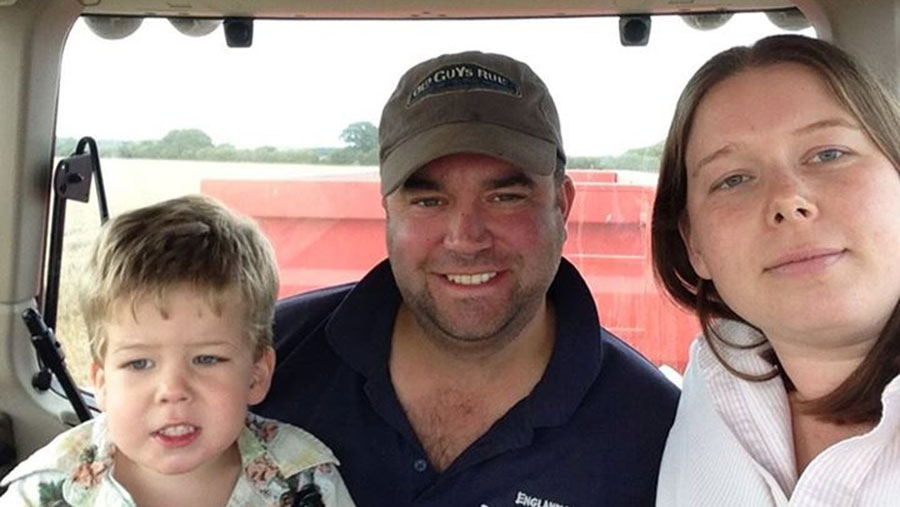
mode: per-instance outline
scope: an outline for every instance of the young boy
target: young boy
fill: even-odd
[[[337,460],[325,445],[299,428],[248,414],[247,406],[260,402],[268,392],[275,361],[270,328],[279,281],[271,247],[253,222],[235,216],[212,199],[189,195],[133,211],[109,221],[98,238],[82,286],[82,309],[89,333],[92,357],[91,378],[103,414],[58,436],[11,472],[2,482],[10,487],[0,505],[113,506],[265,506],[298,505],[350,506],[354,505],[336,468]]]

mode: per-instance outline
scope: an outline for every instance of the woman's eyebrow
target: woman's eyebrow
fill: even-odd
[[[839,117],[820,120],[799,128],[794,131],[794,134],[807,134],[813,131],[829,128],[837,127],[844,128],[856,131],[862,131],[861,127],[857,124]]]
[[[862,131],[860,126],[843,118],[835,117],[816,121],[804,126],[798,128],[793,131],[793,134],[798,135],[808,134],[815,131],[830,128],[843,128],[855,131]],[[726,155],[733,151],[734,145],[730,143],[702,158],[691,172],[691,176],[695,177],[703,167],[721,156]]]
[[[691,177],[696,177],[697,175],[703,167],[718,158],[729,154],[734,151],[734,144],[729,143],[701,159],[690,173]]]

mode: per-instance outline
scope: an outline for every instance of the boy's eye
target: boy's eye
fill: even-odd
[[[224,359],[220,357],[211,355],[197,355],[193,360],[194,363],[200,365],[213,365],[218,363],[224,361]]]
[[[153,362],[148,359],[141,358],[129,361],[124,364],[124,368],[134,370],[145,370],[153,366]]]

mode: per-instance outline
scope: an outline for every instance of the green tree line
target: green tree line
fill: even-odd
[[[612,155],[593,157],[574,156],[569,158],[567,166],[571,168],[596,169],[611,169],[632,170],[650,172],[658,172],[664,142],[660,141],[656,144],[644,147],[630,149],[619,155]]]
[[[180,129],[171,131],[159,140],[124,141],[116,140],[97,140],[98,150],[101,156],[112,158],[199,160],[276,163],[355,165],[378,165],[378,139],[377,128],[369,122],[356,122],[343,129],[340,139],[349,145],[339,148],[324,147],[320,148],[286,149],[269,146],[245,149],[225,143],[216,145],[206,133],[198,129]],[[67,137],[61,137],[56,140],[56,156],[64,156],[74,152],[78,139]]]
[[[216,145],[206,133],[198,129],[184,129],[172,130],[161,139],[135,141],[97,140],[100,156],[112,158],[202,160],[211,161],[350,165],[378,165],[378,130],[371,122],[357,122],[347,126],[339,137],[347,145],[339,148],[329,147],[295,149],[266,146],[244,149],[226,143]],[[590,169],[621,169],[656,172],[658,168],[663,142],[649,146],[631,149],[620,155],[592,156],[569,156],[568,167]],[[61,137],[56,140],[56,156],[66,156],[75,150],[77,138]]]

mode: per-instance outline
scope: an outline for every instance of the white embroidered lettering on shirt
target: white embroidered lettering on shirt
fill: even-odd
[[[570,506],[534,496],[531,496],[519,490],[515,501],[515,505],[521,505],[527,507],[570,507]]]

